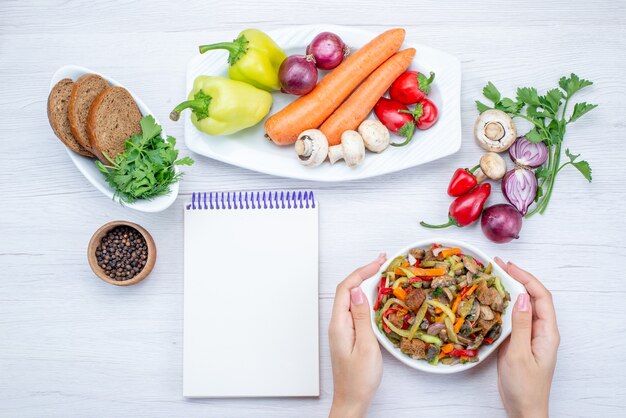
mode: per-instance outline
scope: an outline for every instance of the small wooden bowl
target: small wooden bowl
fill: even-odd
[[[156,246],[154,240],[148,231],[139,225],[131,222],[123,221],[112,221],[102,226],[95,232],[90,241],[88,247],[88,261],[91,268],[98,277],[107,283],[118,286],[126,286],[133,285],[145,279],[151,272],[155,264],[157,255],[156,250]],[[145,238],[148,249],[148,257],[145,265],[139,273],[131,279],[122,281],[117,281],[111,278],[106,274],[105,270],[101,268],[97,261],[96,250],[99,245],[106,234],[118,226],[128,226],[138,231]]]

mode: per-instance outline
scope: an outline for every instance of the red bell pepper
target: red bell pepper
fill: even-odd
[[[454,173],[449,183],[447,192],[449,196],[455,197],[459,197],[472,190],[478,183],[476,177],[468,170],[464,168],[458,168]]]
[[[449,219],[448,223],[439,225],[433,225],[422,222],[419,223],[424,227],[431,228],[445,228],[451,226],[463,227],[474,223],[481,215],[484,205],[490,194],[491,188],[490,183],[485,183],[476,187],[470,192],[455,199],[451,204],[449,208]]]
[[[411,114],[415,122],[415,126],[419,129],[424,130],[429,129],[437,121],[438,117],[438,111],[436,106],[433,102],[428,99],[424,98],[418,102],[413,110],[399,110],[399,112],[404,113]]]
[[[406,145],[411,141],[415,128],[415,122],[412,115],[407,107],[402,103],[382,97],[378,101],[374,108],[374,112],[379,120],[392,132],[406,138],[404,142],[399,144],[393,143],[390,145],[399,146]]]
[[[407,71],[398,77],[392,84],[389,91],[389,94],[392,99],[407,105],[411,105],[417,103],[429,94],[431,85],[434,80],[435,75],[432,71],[429,77],[416,71]]]
[[[418,102],[414,111],[414,118],[416,122],[416,128],[423,130],[429,129],[433,125],[434,125],[438,118],[438,110],[436,106],[433,102],[428,99],[424,98]]]
[[[384,319],[385,318],[389,315],[398,311],[400,309],[396,307],[390,307],[392,308],[388,308],[383,314]]]
[[[487,344],[489,345],[493,343],[495,341],[491,338],[487,338],[489,337],[485,338],[484,339],[483,341]]]
[[[377,287],[378,291],[377,298],[376,302],[373,308],[375,310],[379,310],[380,306],[383,296],[391,294],[393,290],[392,288],[385,288],[384,286],[386,282],[386,278],[383,276],[378,286]]]
[[[476,357],[478,354],[478,350],[472,349],[454,349],[456,350],[452,350],[449,354],[450,356],[461,357]]]

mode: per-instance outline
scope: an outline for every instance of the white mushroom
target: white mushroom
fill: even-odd
[[[480,114],[475,124],[475,134],[478,144],[487,151],[500,152],[506,151],[515,141],[517,137],[517,133],[513,121],[510,116],[501,110],[489,109]]]
[[[499,180],[503,178],[506,173],[506,169],[507,169],[505,160],[498,154],[494,152],[489,152],[481,157],[480,162],[480,168],[474,174],[479,184],[486,179],[484,178],[489,178],[493,180]]]
[[[361,123],[358,128],[358,132],[363,139],[366,148],[370,151],[377,153],[384,151],[390,145],[390,134],[388,129],[379,121],[371,119],[367,119]]]
[[[301,133],[295,143],[295,149],[300,161],[304,166],[311,167],[319,166],[326,158],[329,148],[327,138],[320,130],[314,129],[310,129]]]
[[[359,133],[355,131],[350,130],[343,132],[341,138],[341,144],[329,147],[328,156],[331,163],[332,164],[343,158],[349,167],[353,168],[360,164],[363,160],[365,155],[365,147],[363,139]]]

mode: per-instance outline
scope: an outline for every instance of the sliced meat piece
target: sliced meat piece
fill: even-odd
[[[495,317],[494,313],[490,307],[485,305],[481,305],[480,308],[481,313],[480,318],[484,319],[485,320],[491,320]]]
[[[486,286],[488,285],[482,280],[476,290],[477,297],[481,304],[489,306],[493,310],[498,312],[502,312],[503,308],[503,300],[502,298],[495,288]]]
[[[413,250],[412,248],[409,252],[415,259],[420,260],[424,258],[425,256],[425,250],[414,248]]]
[[[68,111],[68,116],[72,133],[78,142],[86,149],[91,150],[92,147],[90,143],[87,131],[87,121],[90,108],[96,97],[109,86],[108,82],[98,75],[94,74],[86,74],[79,78],[74,85],[71,93]]]
[[[431,282],[431,288],[436,289],[434,288],[441,287],[445,287],[453,285],[457,284],[456,283],[456,279],[452,277],[445,275],[443,276],[435,277]]]
[[[417,358],[424,359],[426,356],[426,344],[422,341],[418,339],[414,339],[410,340],[406,338],[403,338],[400,345],[400,348],[403,353],[410,355]]]
[[[490,307],[495,311],[500,312],[502,313],[504,309],[504,303],[502,298],[496,290],[495,302],[490,305]]]
[[[64,78],[54,85],[49,94],[47,106],[47,110],[49,122],[55,134],[68,148],[77,153],[89,157],[93,157],[93,154],[90,152],[79,143],[72,133],[68,116],[68,109],[70,100],[71,92],[75,83],[70,78]]]
[[[474,259],[467,256],[463,256],[462,259],[463,264],[467,270],[474,274],[475,274],[479,271],[479,267],[478,265]]]
[[[405,303],[412,311],[416,312],[421,306],[426,298],[426,294],[424,290],[417,288],[412,288],[407,294],[405,298]]]
[[[387,318],[392,324],[398,328],[402,329],[404,322],[404,321],[402,317],[398,317],[395,312],[388,315]]]
[[[480,335],[485,336],[497,322],[497,319],[487,320],[480,318],[478,321],[478,326],[481,328]]]

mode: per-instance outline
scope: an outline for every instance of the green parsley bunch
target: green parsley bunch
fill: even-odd
[[[141,121],[142,132],[129,138],[125,143],[125,151],[119,154],[112,160],[105,154],[111,165],[106,165],[99,161],[95,162],[99,170],[103,174],[107,182],[115,191],[115,197],[119,197],[121,203],[132,203],[139,199],[150,199],[170,193],[170,185],[178,182],[182,174],[175,172],[174,165],[192,165],[194,161],[189,156],[178,160],[178,150],[174,148],[177,140],[169,135],[165,140],[161,136],[162,128],[151,115],[143,117]]]
[[[483,90],[483,95],[492,102],[493,106],[486,105],[480,101],[476,101],[477,109],[481,113],[489,109],[497,109],[505,112],[513,118],[518,117],[526,120],[533,124],[532,129],[524,135],[531,142],[544,142],[548,148],[549,154],[547,164],[535,171],[538,182],[538,191],[535,199],[536,207],[525,216],[529,217],[536,213],[544,213],[547,207],[552,194],[557,174],[567,165],[573,165],[590,183],[592,179],[592,171],[588,162],[583,160],[577,161],[580,154],[572,154],[569,149],[565,149],[565,155],[569,160],[561,165],[561,147],[566,131],[566,127],[577,120],[585,114],[597,107],[597,105],[581,102],[575,104],[571,114],[566,115],[568,105],[573,95],[582,89],[593,84],[591,81],[583,79],[572,73],[569,77],[562,77],[559,81],[559,87],[547,91],[545,95],[539,95],[536,88],[524,87],[518,88],[515,100],[510,98],[503,97],[493,83],[489,82]]]

